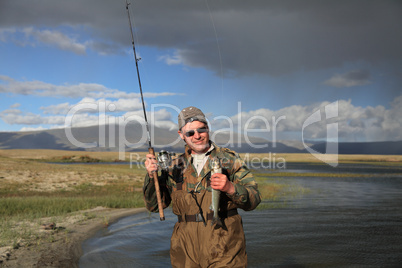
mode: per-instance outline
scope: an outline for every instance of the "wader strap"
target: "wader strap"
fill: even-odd
[[[176,183],[176,189],[178,190],[182,190],[182,184],[184,183],[180,182],[178,183]]]
[[[206,225],[207,219],[206,221],[204,217],[203,213],[204,215],[202,208],[197,199],[196,193],[193,191],[190,192],[192,197],[193,197],[195,201],[197,206],[198,206],[200,213],[194,214],[199,216],[206,227]],[[196,219],[197,219],[197,216],[196,215]]]
[[[182,188],[183,182],[179,182],[177,183],[176,184],[176,189],[178,190],[182,190]],[[210,187],[211,183],[210,179],[208,179],[207,182],[207,187]]]
[[[189,222],[204,222],[200,213],[198,213],[194,215],[185,215],[185,218],[184,221],[181,215],[178,216],[178,222],[184,222],[182,221]],[[227,211],[226,215],[222,216],[220,214],[221,218],[225,218],[233,216],[238,214],[238,213],[237,209],[234,209]],[[206,220],[212,220],[213,216],[213,212],[207,214]]]

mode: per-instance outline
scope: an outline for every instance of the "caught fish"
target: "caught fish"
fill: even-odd
[[[211,204],[210,209],[213,210],[213,218],[211,224],[212,225],[216,224],[218,226],[222,226],[222,223],[220,218],[219,217],[218,213],[219,207],[220,191],[218,190],[212,189],[212,200]],[[222,173],[222,169],[220,165],[219,159],[213,159],[211,163],[211,168],[212,168],[211,172],[211,176],[216,173]]]

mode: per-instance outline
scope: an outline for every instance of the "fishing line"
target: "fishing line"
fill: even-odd
[[[145,77],[145,81],[150,80],[146,78],[150,77],[149,76],[148,68],[146,66],[146,61],[143,61],[141,55],[141,46],[140,39],[138,36],[137,31],[133,31],[133,37],[136,45],[136,49],[138,57],[138,62],[140,63],[141,61],[142,70],[141,68],[141,73],[142,77]],[[134,15],[130,17],[130,19],[132,23],[133,28],[135,29],[137,28],[135,20],[135,16]],[[133,14],[134,14],[133,7],[132,9],[132,4],[129,2],[128,8],[130,13]],[[144,92],[145,97],[149,96],[149,94],[145,93]],[[136,60],[135,58],[134,61]],[[125,1],[127,0],[123,0]]]
[[[139,53],[140,55],[140,49],[141,45],[137,34],[137,31],[133,31],[135,43],[137,44],[137,48],[136,49]],[[131,16],[130,19],[132,23],[134,29],[136,29],[137,28],[135,20],[135,17],[133,16]],[[130,1],[128,4],[129,11],[131,14],[135,14],[134,13],[132,9]]]
[[[209,12],[210,18],[214,31],[216,41],[218,49],[219,61],[220,61],[221,83],[221,98],[223,101],[223,67],[221,53],[220,46],[216,29],[214,21],[211,10],[210,9],[208,2],[208,0],[205,0],[206,5]]]

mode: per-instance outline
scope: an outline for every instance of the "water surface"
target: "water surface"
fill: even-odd
[[[369,174],[373,177],[284,177],[277,182],[284,183],[311,189],[306,193],[300,196],[278,200],[276,208],[254,210],[250,212],[239,211],[242,216],[246,236],[249,267],[398,267],[402,261],[402,172],[400,166],[353,165],[349,164],[337,167],[336,172]],[[83,243],[83,254],[78,265],[83,268],[98,267],[170,267],[169,253],[170,239],[173,226],[177,219],[168,209],[165,214],[167,220],[160,223],[158,214],[143,213],[124,218]],[[324,165],[293,164],[287,167],[289,171],[301,170],[305,172],[334,172],[334,168]]]

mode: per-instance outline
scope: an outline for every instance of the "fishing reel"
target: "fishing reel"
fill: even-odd
[[[170,153],[164,150],[161,150],[159,153],[157,158],[159,166],[163,171],[168,171],[170,166],[172,165],[172,156],[173,156],[177,155],[174,153]]]

